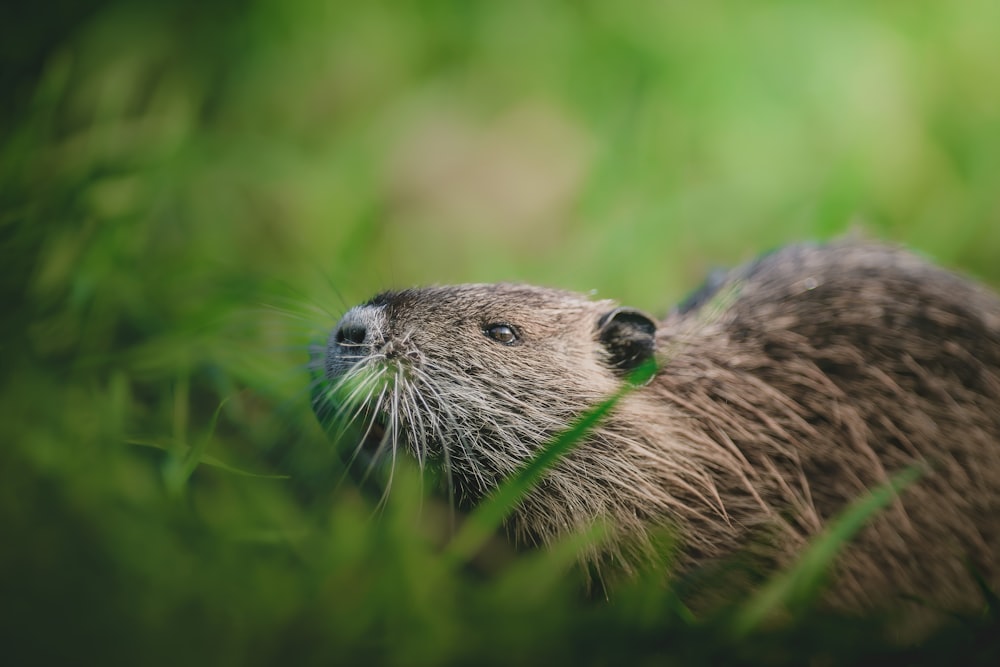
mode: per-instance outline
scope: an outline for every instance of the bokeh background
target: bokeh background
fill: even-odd
[[[436,0],[387,2],[55,0],[0,10],[0,295],[3,299],[0,482],[0,626],[11,655],[137,664],[314,662],[455,663],[573,656],[578,661],[677,659],[688,664],[716,659],[796,662],[762,637],[753,645],[704,640],[714,629],[687,625],[658,587],[638,587],[608,606],[581,602],[570,552],[532,559],[487,578],[435,558],[440,539],[434,503],[404,483],[384,511],[350,485],[307,407],[306,346],[349,306],[389,286],[512,279],[583,290],[662,314],[715,267],[732,265],[781,244],[853,233],[900,242],[995,286],[1000,285],[1000,4],[994,0],[801,2],[789,0],[503,2]],[[834,660],[870,646],[857,628],[848,636],[810,630],[800,651]]]

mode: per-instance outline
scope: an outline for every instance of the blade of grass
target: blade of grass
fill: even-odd
[[[872,516],[892,502],[906,488],[916,481],[925,472],[921,466],[913,465],[896,474],[887,482],[850,504],[809,547],[790,570],[777,574],[740,609],[733,622],[732,631],[737,638],[746,637],[782,609],[791,609],[801,605],[813,597],[818,591],[831,563],[842,547],[850,541]]]
[[[205,451],[215,432],[220,414],[229,398],[225,398],[218,406],[213,414],[204,437],[197,441],[195,445],[188,448],[186,452],[183,451],[184,445],[181,439],[183,433],[179,433],[173,452],[175,456],[165,465],[163,474],[165,482],[170,493],[174,495],[180,495],[185,484],[199,464],[205,457]],[[183,419],[177,419],[174,423],[186,423],[186,408],[183,408]],[[187,393],[185,384],[185,398]],[[179,410],[174,414],[180,414]]]
[[[497,530],[506,517],[548,469],[599,423],[626,394],[646,383],[656,372],[658,366],[655,360],[651,360],[636,368],[618,391],[582,414],[573,425],[557,436],[522,469],[505,482],[469,516],[448,546],[445,557],[457,562],[468,561]]]
[[[216,458],[206,454],[202,454],[198,459],[198,463],[217,468],[226,472],[242,476],[265,479],[289,479],[290,475],[280,474],[274,474],[256,473],[244,470],[230,465]],[[127,444],[161,450],[169,452],[172,448],[156,442],[143,440],[132,439],[126,441]],[[190,448],[185,448],[184,452],[186,456],[190,452]]]
[[[505,596],[509,599],[527,602],[540,602],[550,595],[560,585],[566,583],[566,579],[561,576],[580,561],[581,554],[594,545],[599,543],[609,534],[608,525],[599,521],[565,537],[549,548],[526,555],[513,563],[502,573],[502,577],[496,584],[494,589],[498,595]]]
[[[968,565],[969,572],[975,581],[983,596],[985,604],[984,609],[984,615],[989,618],[994,619],[1000,618],[1000,597],[984,576],[980,569],[970,562]]]

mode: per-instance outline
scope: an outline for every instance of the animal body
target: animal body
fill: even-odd
[[[661,321],[612,302],[559,290],[512,284],[442,286],[386,292],[345,313],[315,363],[343,399],[340,404],[317,403],[317,411],[363,422],[363,437],[352,452],[373,460],[407,454],[439,468],[459,504],[474,504],[527,462],[587,409],[619,390],[632,368],[653,357],[660,363],[655,378],[625,395],[603,421],[548,471],[513,514],[508,527],[519,540],[544,544],[599,520],[613,527],[615,536],[593,558],[628,571],[648,556],[649,534],[666,526],[678,535],[681,567],[696,567],[761,542],[776,567],[791,561],[846,505],[914,463],[928,471],[861,531],[838,560],[830,599],[844,608],[868,608],[911,596],[956,610],[983,603],[969,568],[996,587],[1000,580],[1000,300],[990,291],[899,248],[848,241],[822,245],[789,246],[715,278]]]

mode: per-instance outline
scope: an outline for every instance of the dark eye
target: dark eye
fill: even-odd
[[[511,325],[499,323],[488,324],[484,329],[484,333],[493,340],[505,345],[513,345],[518,342],[519,337],[516,331]]]

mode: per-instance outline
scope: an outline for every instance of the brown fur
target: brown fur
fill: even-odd
[[[649,530],[668,525],[681,535],[682,563],[691,564],[731,554],[765,533],[776,562],[788,563],[844,506],[914,462],[926,463],[930,471],[860,533],[839,562],[831,600],[852,609],[883,605],[889,597],[912,596],[952,609],[968,609],[982,603],[967,564],[999,586],[1000,522],[1000,299],[985,290],[898,249],[852,242],[786,248],[727,274],[660,322],[647,342],[644,316],[568,292],[513,285],[453,286],[387,293],[348,313],[332,336],[322,362],[327,378],[341,384],[354,377],[353,393],[339,410],[350,419],[359,404],[378,415],[385,435],[368,430],[369,452],[376,455],[405,446],[420,459],[440,462],[459,501],[475,501],[532,458],[535,452],[589,406],[616,391],[648,341],[662,366],[650,384],[624,396],[612,414],[548,472],[517,510],[510,527],[523,539],[547,542],[601,519],[612,524],[618,537],[597,557],[628,569],[647,556]],[[483,333],[494,323],[509,324],[519,335],[515,345],[500,344]],[[366,336],[346,341],[337,335],[353,322]]]

